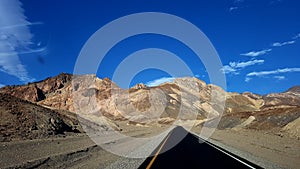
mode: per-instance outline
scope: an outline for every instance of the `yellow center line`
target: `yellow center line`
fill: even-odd
[[[171,131],[166,138],[163,143],[158,150],[150,162],[146,168],[146,169],[150,169],[155,160],[163,147],[168,139],[170,135]]]

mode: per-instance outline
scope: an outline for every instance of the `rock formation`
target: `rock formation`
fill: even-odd
[[[296,86],[291,88],[285,92],[265,95],[260,95],[248,92],[239,94],[225,91],[221,88],[212,84],[208,84],[196,78],[187,77],[183,78],[177,78],[173,82],[169,82],[153,87],[148,87],[143,84],[138,84],[129,89],[121,89],[108,78],[100,79],[93,75],[74,75],[63,73],[58,76],[41,81],[25,85],[17,86],[8,86],[0,89],[0,93],[10,95],[33,103],[48,108],[73,112],[80,116],[91,120],[105,117],[111,121],[118,120],[127,120],[132,124],[168,124],[174,122],[176,118],[183,120],[199,120],[194,123],[200,126],[206,121],[210,121],[216,118],[222,117],[218,127],[219,129],[240,127],[259,129],[282,128],[288,124],[294,126],[291,122],[300,117],[300,87]]]

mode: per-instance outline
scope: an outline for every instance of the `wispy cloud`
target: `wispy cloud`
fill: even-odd
[[[256,76],[264,76],[278,74],[284,73],[295,72],[300,72],[300,68],[286,68],[282,69],[278,69],[269,71],[267,71],[253,72],[249,73],[246,75],[247,77]]]
[[[293,44],[297,41],[293,40],[292,41],[280,42],[276,42],[271,45],[274,47],[279,47],[287,45]]]
[[[234,0],[234,3],[241,3],[245,1],[246,0]]]
[[[254,57],[267,54],[267,53],[272,51],[272,49],[266,49],[258,51],[253,51],[246,53],[239,54],[245,56],[249,56]]]
[[[245,82],[249,82],[252,78],[248,77],[246,77],[245,80]]]
[[[238,9],[243,8],[243,4],[244,0],[233,0],[233,1],[230,7],[229,8],[229,12],[231,12]]]
[[[29,25],[34,24],[29,22],[24,14],[24,10],[20,1],[16,0],[1,0],[0,3],[0,71],[4,72],[10,75],[17,77],[20,81],[25,82],[33,81],[35,79],[30,77],[27,70],[26,71],[26,66],[22,64],[19,57],[20,51],[26,51],[30,52],[30,46],[32,43],[33,34],[30,32]]]
[[[278,4],[283,0],[272,0],[268,3],[271,5],[275,5]]]
[[[229,10],[230,12],[238,9],[238,7],[237,6],[233,6],[229,8]]]
[[[300,33],[297,34],[297,35],[293,37],[293,39],[297,39],[300,38]]]
[[[240,55],[254,57],[267,54],[268,53],[272,51],[272,48],[270,48],[266,49],[257,51],[252,51],[245,53],[240,54]],[[270,46],[275,47],[279,47],[287,45],[290,45],[296,43],[296,41],[299,37],[300,39],[300,33],[298,34],[294,37],[292,38],[293,40],[286,41],[282,42],[276,42],[272,43],[272,45]]]
[[[3,53],[5,52],[1,53],[0,51],[0,57],[2,56],[15,55],[30,54],[34,53],[38,53],[47,52],[47,48],[45,47],[41,47],[43,48],[33,49],[29,49],[22,51],[14,51]]]
[[[231,62],[228,64],[232,67],[237,68],[245,68],[245,67],[257,64],[260,64],[264,63],[264,60],[249,60],[251,61],[243,62]]]
[[[237,72],[249,66],[251,66],[257,64],[263,64],[264,62],[264,60],[249,60],[251,61],[241,62],[230,62],[229,65],[226,65],[222,67],[221,71],[226,74],[231,73],[235,74],[239,74],[239,72]]]
[[[221,70],[224,74],[229,74],[230,73],[235,74],[239,74],[237,71],[237,69],[230,67],[232,66],[226,65],[222,67]]]
[[[287,45],[290,45],[296,43],[297,39],[300,38],[300,33],[297,34],[297,35],[291,38],[291,40],[282,42],[276,42],[271,45],[274,47],[279,47]]]
[[[44,23],[40,22],[23,22],[25,23],[21,23],[12,25],[2,26],[0,29],[0,30],[3,29],[8,29],[22,27],[26,26],[24,27],[35,25],[41,25]]]
[[[274,76],[275,79],[280,80],[284,80],[285,78],[285,76]]]
[[[152,81],[147,82],[145,85],[150,86],[148,87],[157,86],[163,83],[167,82],[171,82],[176,78],[172,77],[161,77],[163,78],[156,79]]]

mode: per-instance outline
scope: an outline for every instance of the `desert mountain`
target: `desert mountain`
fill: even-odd
[[[195,120],[193,124],[200,126],[205,122],[209,122],[221,116],[221,120],[218,127],[219,129],[232,128],[273,129],[280,130],[289,124],[289,130],[299,123],[290,123],[300,117],[300,87],[298,86],[291,88],[285,92],[262,95],[246,92],[241,94],[228,92],[217,86],[206,83],[196,78],[185,77],[176,79],[172,82],[165,83],[155,87],[148,87],[143,84],[139,84],[129,89],[121,89],[108,78],[100,79],[93,75],[74,75],[63,73],[55,77],[46,79],[42,81],[20,86],[8,86],[0,89],[0,93],[10,95],[33,103],[46,108],[73,112],[86,119],[97,122],[97,118],[104,117],[110,120],[112,124],[114,120],[126,120],[131,124],[149,125],[154,124],[166,124],[174,122],[176,118],[184,121]]]
[[[17,98],[13,96],[6,94],[0,93],[0,116],[1,114],[0,123],[0,141],[8,141],[14,139],[30,139],[43,138],[59,134],[63,134],[67,132],[77,133],[82,132],[82,128],[80,127],[77,119],[71,114],[67,112],[61,111],[56,111],[43,107],[31,102]]]

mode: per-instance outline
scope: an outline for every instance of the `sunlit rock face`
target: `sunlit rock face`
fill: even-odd
[[[103,116],[112,120],[128,120],[132,124],[168,124],[178,120],[192,121],[199,126],[208,121],[222,117],[218,128],[233,128],[236,126],[243,126],[249,128],[261,128],[282,127],[296,119],[300,116],[298,109],[300,105],[300,87],[296,86],[282,93],[274,93],[263,96],[249,92],[241,93],[226,92],[221,88],[212,84],[207,84],[203,81],[193,77],[188,77],[178,78],[171,82],[164,83],[158,86],[150,87],[143,84],[138,84],[129,89],[121,89],[108,78],[100,79],[94,75],[74,75],[63,73],[57,76],[38,82],[20,86],[8,86],[0,89],[0,93],[8,94],[37,104],[48,108],[64,110],[70,111],[80,115],[85,116],[92,120],[98,117]],[[253,119],[245,125],[241,125],[249,118]]]

